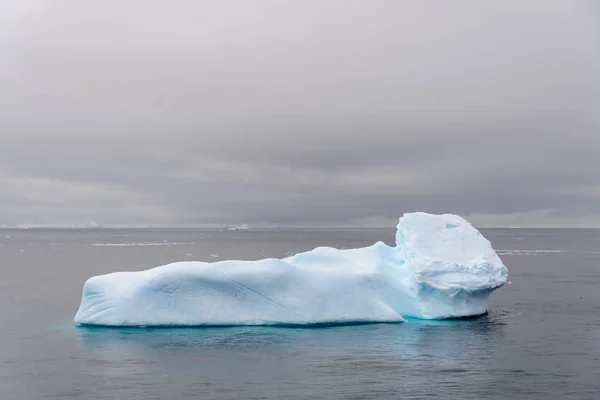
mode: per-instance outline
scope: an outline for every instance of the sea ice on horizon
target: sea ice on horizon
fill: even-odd
[[[507,283],[508,271],[488,241],[463,218],[447,214],[408,213],[399,220],[394,248],[379,241],[370,247],[344,250],[322,247],[282,259],[265,259],[256,261],[178,262],[139,272],[117,272],[90,278],[84,285],[80,307],[74,319],[77,324],[104,326],[180,326],[340,324],[366,322],[401,322],[406,317],[433,319],[474,316],[488,312],[488,294]]]

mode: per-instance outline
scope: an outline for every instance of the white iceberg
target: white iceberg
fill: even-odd
[[[248,230],[249,230],[249,228],[247,224],[241,224],[243,225],[239,225],[232,227],[228,226],[224,228],[228,231]]]
[[[475,316],[488,312],[488,294],[507,283],[508,271],[488,241],[464,219],[450,214],[439,215],[412,213],[403,215],[398,224],[395,248],[379,242],[369,247],[346,250],[323,247],[282,259],[267,259],[255,261],[179,262],[139,272],[117,272],[90,278],[84,285],[80,307],[74,321],[82,325],[113,326],[181,326],[342,324],[372,322],[401,322],[406,317],[431,319]]]

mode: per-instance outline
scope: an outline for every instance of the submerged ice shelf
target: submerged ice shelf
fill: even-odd
[[[488,241],[464,219],[453,214],[435,215],[423,213],[410,213],[403,216],[398,223],[395,248],[379,242],[369,247],[345,250],[323,247],[282,259],[267,259],[255,261],[179,262],[139,272],[117,272],[90,278],[84,285],[80,307],[74,319],[77,324],[104,326],[199,326],[232,325],[292,325],[337,324],[367,322],[400,322],[405,317],[432,319],[474,316],[487,313],[489,293],[507,283],[508,271]]]

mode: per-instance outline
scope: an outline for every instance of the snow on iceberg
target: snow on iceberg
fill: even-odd
[[[508,271],[488,241],[463,218],[450,214],[436,215],[421,213],[411,213],[403,215],[398,224],[395,248],[379,242],[369,247],[345,250],[323,247],[282,259],[267,259],[256,261],[178,262],[139,272],[117,272],[90,278],[84,285],[80,307],[74,321],[82,325],[117,326],[301,325],[373,322],[400,322],[405,317],[432,319],[474,316],[487,313],[489,293],[507,283]]]

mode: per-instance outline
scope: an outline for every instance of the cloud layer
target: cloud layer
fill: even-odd
[[[12,0],[0,7],[0,223],[78,223],[91,218],[103,224],[200,225],[207,224],[338,225],[387,223],[407,211],[453,212],[468,216],[481,225],[600,226],[600,9],[594,1],[525,1],[471,2],[333,1],[183,1],[172,5],[162,1],[108,0],[93,6],[74,0]]]

